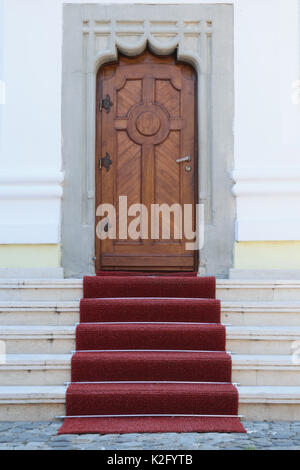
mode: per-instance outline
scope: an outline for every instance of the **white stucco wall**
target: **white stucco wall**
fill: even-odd
[[[236,182],[234,189],[237,199],[237,240],[299,240],[300,174],[299,152],[300,144],[300,105],[292,102],[292,83],[299,79],[300,43],[299,24],[299,0],[227,0],[226,3],[234,3],[235,13],[235,168],[234,175]],[[0,78],[6,82],[6,105],[0,105],[0,215],[0,244],[13,243],[56,243],[60,241],[60,200],[62,192],[61,155],[61,95],[62,3],[106,3],[87,0],[64,2],[60,0],[0,0],[2,4],[0,26],[3,30],[0,36]],[[224,3],[215,0],[202,2],[189,0],[189,3]],[[148,3],[161,3],[153,0]]]
[[[300,240],[300,230],[299,210],[300,204],[300,163],[299,159],[300,141],[299,127],[300,123],[300,106],[293,103],[292,96],[293,90],[292,85],[299,77],[299,63],[300,59],[299,42],[299,0],[241,0],[237,0],[235,22],[235,127],[235,176],[237,184],[234,190],[237,197],[237,240],[243,241],[254,240]]]
[[[0,154],[0,209],[1,213],[0,228],[0,243],[55,243],[59,241],[60,199],[62,192],[59,186],[61,163],[61,126],[60,122],[61,80],[61,2],[40,0],[4,0],[4,42],[3,65],[6,88],[6,102],[2,111]]]

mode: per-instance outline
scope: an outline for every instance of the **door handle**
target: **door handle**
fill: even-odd
[[[190,160],[192,159],[190,155],[187,155],[187,156],[180,158],[176,159],[176,162],[179,163],[188,161],[192,161]]]

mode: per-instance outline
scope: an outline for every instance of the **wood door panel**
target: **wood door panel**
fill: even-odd
[[[173,56],[159,57],[153,55],[148,51],[133,59],[120,55],[118,63],[103,66],[99,71],[97,78],[97,102],[109,94],[113,105],[108,109],[97,110],[96,173],[96,207],[103,203],[113,204],[117,212],[116,239],[96,240],[96,268],[115,270],[119,269],[140,270],[192,270],[196,268],[197,253],[185,250],[185,240],[174,238],[174,228],[178,228],[176,217],[170,216],[170,238],[165,240],[161,214],[158,239],[151,239],[151,205],[195,204],[197,187],[197,157],[195,142],[195,88],[196,78],[194,70],[186,64],[177,63]],[[144,238],[142,234],[136,240],[119,238],[120,220],[125,217],[128,225],[137,218],[119,212],[119,196],[127,196],[128,208],[133,204],[144,204],[148,211],[149,239]],[[98,170],[98,162],[107,152],[112,163],[109,168]],[[175,160],[186,155],[191,155],[191,171],[185,171],[185,163],[178,164]],[[100,218],[96,216],[96,225]],[[180,227],[183,232],[182,222]]]
[[[181,200],[181,179],[180,175],[181,171],[181,166],[176,163],[174,156],[176,156],[180,147],[180,131],[170,131],[169,135],[160,145],[156,146],[155,157],[155,195],[154,200],[155,204],[167,204],[171,206],[174,204],[180,204]],[[174,227],[176,219],[172,216],[170,219],[170,234],[167,229],[167,233],[170,237],[170,243],[180,243],[179,240],[174,240]],[[160,217],[160,228],[159,232],[160,236],[159,240],[155,241],[155,244],[162,243],[166,243],[164,232],[162,217]],[[180,229],[182,233],[182,223]]]
[[[155,204],[161,204],[165,203],[170,205],[181,202],[181,180],[180,175],[182,166],[175,162],[176,160],[180,146],[180,132],[176,131],[170,131],[169,135],[160,145],[156,146],[155,153]]]
[[[117,233],[119,233],[119,226],[120,218],[124,218],[124,214],[120,213],[119,197],[125,195],[127,196],[128,207],[134,204],[140,203],[142,194],[142,167],[142,147],[133,142],[128,136],[127,131],[123,130],[117,132],[117,138],[115,154],[116,161],[115,170],[115,187],[114,206],[121,217],[117,217],[116,222]],[[136,244],[138,241],[126,240],[115,240],[115,244]],[[129,224],[134,217],[128,217],[128,222]]]
[[[117,118],[127,117],[129,111],[132,106],[138,103],[141,103],[142,99],[142,93],[143,89],[142,86],[143,84],[142,79],[138,80],[133,80],[129,79],[124,81],[123,87],[116,91],[116,97],[115,101],[117,104]]]
[[[182,270],[191,271],[194,267],[194,265],[192,257],[187,255],[179,255],[173,254],[164,256],[164,264],[162,267],[161,259],[161,255],[152,254],[148,256],[141,254],[139,257],[139,263],[137,263],[135,255],[121,254],[116,255],[110,254],[102,254],[101,259],[103,266],[113,268],[117,270],[118,267],[125,268],[134,268],[131,270],[139,270],[144,271],[146,266],[148,270],[156,270],[153,268],[164,268],[161,270],[174,270],[178,271]]]
[[[115,154],[116,165],[115,163],[116,171],[115,180],[116,194],[114,202],[115,206],[118,204],[119,196],[126,195],[128,199],[128,205],[139,203],[141,200],[141,178],[142,174],[141,167],[141,161],[142,151],[141,146],[134,143],[128,136],[127,131],[119,131],[117,134],[117,144]]]
[[[174,87],[171,80],[156,80],[155,93],[156,102],[162,104],[167,110],[171,118],[181,117],[181,112],[180,99],[181,95],[179,90]]]

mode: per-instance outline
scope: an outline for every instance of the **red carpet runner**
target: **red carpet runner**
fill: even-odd
[[[118,273],[109,276],[100,272],[97,277],[84,277],[84,296],[80,305],[80,321],[76,330],[76,353],[72,356],[71,371],[71,383],[68,387],[66,399],[66,418],[58,434],[168,432],[246,432],[238,417],[238,391],[231,381],[232,362],[225,349],[225,328],[220,322],[220,302],[215,299],[215,278],[198,277],[194,275],[160,276],[142,274],[134,276]]]

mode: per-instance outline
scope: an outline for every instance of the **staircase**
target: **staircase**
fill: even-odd
[[[82,296],[82,280],[46,280],[30,281],[2,280],[0,284],[0,341],[5,342],[6,352],[5,361],[0,362],[0,413],[2,421],[18,420],[29,421],[53,419],[57,415],[64,415],[66,382],[70,380],[71,351],[75,348],[75,325],[79,320],[79,300]],[[217,280],[217,298],[222,299],[222,322],[227,325],[227,351],[232,352],[233,366],[233,381],[239,384],[239,412],[248,420],[300,420],[300,325],[300,281],[259,281]],[[292,353],[299,351],[299,358]]]

